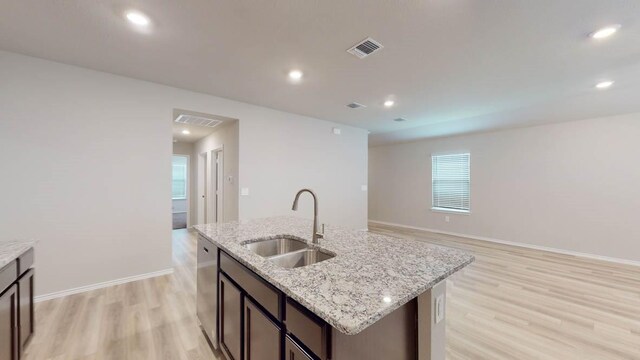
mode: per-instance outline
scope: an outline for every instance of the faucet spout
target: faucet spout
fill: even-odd
[[[297,211],[299,198],[302,193],[306,192],[310,193],[313,198],[314,204],[314,211],[313,228],[312,243],[317,244],[319,239],[323,238],[323,234],[318,232],[318,203],[317,196],[314,191],[305,188],[298,191],[295,197],[292,207],[292,211]]]

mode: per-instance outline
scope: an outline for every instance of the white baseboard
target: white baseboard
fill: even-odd
[[[118,279],[103,282],[55,292],[34,297],[34,302],[39,302],[85,292],[99,289],[107,287],[150,278],[167,275],[173,273],[173,268],[166,269],[157,271]]]
[[[566,255],[610,262],[620,264],[636,266],[640,266],[640,261],[630,260],[585,253],[549,247],[521,243],[478,236],[427,228],[413,226],[375,220],[369,220],[369,223],[391,226],[415,230],[425,231],[442,234],[495,243],[536,250],[544,251]]]

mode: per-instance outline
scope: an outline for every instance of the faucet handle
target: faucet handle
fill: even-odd
[[[318,238],[324,238],[325,230],[325,226],[324,222],[321,226],[321,231],[317,232],[317,234],[316,234]]]

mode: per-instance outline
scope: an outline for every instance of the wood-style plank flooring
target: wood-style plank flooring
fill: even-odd
[[[622,265],[559,254],[479,241],[415,230],[370,224],[370,231],[403,238],[411,238],[470,251],[475,255],[477,261],[449,279],[447,283],[447,355],[448,360],[469,359],[572,359],[589,360],[640,359],[640,267]]]
[[[43,302],[35,304],[36,334],[27,348],[25,360],[68,359],[103,359],[126,360],[132,359],[222,360],[222,355],[214,355],[199,328],[196,316],[195,294],[196,288],[196,234],[182,229],[173,231],[173,252],[174,274],[124,284]]]
[[[372,231],[402,238],[412,238],[471,251],[476,257],[476,262],[451,278],[447,284],[447,312],[448,359],[640,359],[640,268],[544,252],[482,242],[462,238],[370,224]],[[27,349],[26,360],[65,359],[223,359],[211,351],[198,326],[195,314],[195,267],[196,235],[185,230],[174,230],[173,235],[173,257],[175,270],[174,274],[111,287],[39,303],[36,307],[36,334]]]

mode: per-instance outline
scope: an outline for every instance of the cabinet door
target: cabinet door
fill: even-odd
[[[18,349],[17,345],[18,341],[17,320],[17,308],[18,304],[17,287],[16,285],[11,285],[0,297],[0,360],[18,360]]]
[[[242,360],[242,314],[243,310],[242,303],[242,293],[227,277],[221,274],[219,287],[220,295],[220,333],[219,340],[224,354],[228,360]]]
[[[34,269],[29,269],[18,281],[18,297],[19,305],[18,309],[19,333],[19,344],[20,354],[22,354],[26,345],[31,338],[34,332],[34,301],[33,303],[34,295]]]
[[[285,346],[285,360],[312,360],[314,359],[305,352],[292,340],[287,336]]]
[[[281,340],[279,327],[272,322],[259,308],[255,306],[251,300],[245,298],[244,330],[245,352],[244,360],[273,360],[281,358]]]

